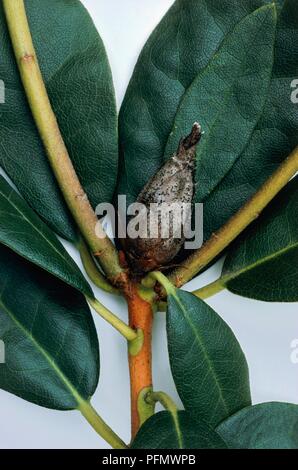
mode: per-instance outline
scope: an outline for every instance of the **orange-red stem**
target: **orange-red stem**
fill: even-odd
[[[127,295],[127,299],[129,311],[129,324],[131,328],[142,330],[144,335],[143,344],[137,354],[129,354],[130,381],[131,385],[131,416],[132,438],[134,438],[139,429],[141,423],[138,408],[138,400],[141,392],[149,387],[152,387],[152,356],[151,341],[152,335],[153,313],[151,304],[147,302],[140,297],[136,286],[132,285],[129,292]]]

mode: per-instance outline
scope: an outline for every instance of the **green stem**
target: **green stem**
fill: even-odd
[[[106,442],[110,444],[113,449],[126,449],[127,447],[126,445],[114,432],[103,420],[97,413],[89,402],[81,402],[78,409],[88,422],[93,428]]]
[[[221,278],[220,278],[215,281],[203,287],[192,292],[194,295],[202,299],[206,299],[220,292],[226,288],[225,284]]]
[[[158,301],[156,304],[156,308],[158,312],[166,312],[167,310],[167,302],[163,301]]]
[[[159,402],[167,411],[171,413],[171,414],[177,435],[179,443],[179,448],[183,448],[183,442],[179,423],[179,419],[178,414],[179,410],[174,402],[171,397],[169,397],[166,393],[162,392],[149,392],[147,395],[146,400],[149,404],[151,403],[155,403]]]
[[[168,278],[175,286],[180,287],[190,280],[213,260],[249,225],[258,218],[260,214],[268,204],[298,171],[298,146],[293,151],[272,175],[240,210],[232,217],[197,251],[185,261],[183,265],[174,271]]]
[[[150,278],[158,282],[165,290],[167,295],[175,295],[176,288],[164,274],[158,271],[153,271],[148,275],[149,277]]]
[[[107,276],[115,286],[122,281],[125,274],[119,263],[118,252],[104,231],[80,183],[73,166],[58,125],[56,117],[52,109],[37,58],[33,43],[23,0],[3,0],[3,4],[11,39],[17,63],[28,102],[40,136],[45,148],[49,161],[68,206],[78,226],[94,255],[98,257],[99,262]]]
[[[139,393],[137,407],[138,407],[139,423],[139,427],[141,427],[150,417],[154,415],[155,409],[155,402],[152,400],[150,400],[151,395],[153,391],[151,385],[150,387],[146,387]]]
[[[159,402],[166,410],[170,412],[174,415],[177,414],[178,410],[177,406],[170,396],[169,396],[164,392],[161,391],[157,392],[151,391],[153,392],[148,392],[145,400],[150,404],[154,404]]]
[[[91,307],[104,319],[110,324],[123,336],[130,342],[138,339],[138,332],[131,328],[114,314],[100,303],[97,299],[85,297]]]
[[[105,276],[100,272],[91,254],[87,245],[83,239],[81,239],[78,245],[78,247],[82,263],[87,274],[90,280],[98,287],[106,292],[119,295],[119,291],[109,283]]]

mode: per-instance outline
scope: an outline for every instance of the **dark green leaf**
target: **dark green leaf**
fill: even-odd
[[[82,295],[59,280],[20,257],[2,245],[0,251],[0,337],[5,346],[5,363],[0,365],[0,388],[12,393],[22,398],[45,407],[56,409],[76,409],[81,400],[88,400],[93,394],[97,386],[99,370],[99,359],[97,335],[90,311]]]
[[[242,410],[222,423],[217,429],[218,432],[222,437],[230,448],[253,449],[298,449],[298,405],[277,402],[275,403],[265,403],[246,408]]]
[[[221,421],[240,409],[250,404],[250,391],[247,362],[239,344],[233,333],[226,323],[205,303],[190,293],[176,290],[174,294],[168,296],[167,331],[171,369],[178,392],[186,410],[190,412],[195,416],[200,416],[212,426],[216,426]]]
[[[291,302],[298,301],[298,222],[297,218],[298,210],[298,177],[296,177],[280,193],[267,208],[261,218],[241,236],[239,240],[229,253],[224,264],[222,277],[220,282],[231,291],[242,296],[268,301]]]
[[[179,106],[165,152],[165,158],[174,153],[178,146],[181,136],[187,135],[194,121],[198,120],[206,134],[197,148],[196,179],[198,183],[196,191],[196,200],[201,201],[214,189],[227,173],[241,154],[247,144],[263,110],[270,81],[274,58],[273,52],[276,24],[276,8],[272,5],[262,7],[240,21],[211,60],[208,65],[195,79],[185,93]],[[258,52],[256,55],[255,44],[258,43]]]
[[[206,424],[201,422],[196,422],[186,411],[179,411],[175,416],[168,412],[164,411],[156,414],[144,423],[136,437],[132,445],[132,449],[193,449],[226,448],[226,445],[219,435]]]
[[[27,204],[9,185],[4,178],[0,176],[0,242],[7,246],[20,255],[48,271],[89,296],[93,295],[90,287],[78,267],[59,241],[53,232],[39,218]]]
[[[216,230],[222,226],[224,222],[245,203],[265,181],[298,144],[298,121],[297,104],[291,103],[291,83],[298,75],[298,9],[296,0],[285,0],[283,9],[278,20],[275,50],[275,62],[268,96],[263,112],[247,146],[240,158],[235,164],[230,172],[204,202],[204,233],[207,239]]]
[[[93,206],[111,200],[114,191],[117,174],[117,161],[118,157],[117,138],[116,109],[111,74],[104,46],[89,15],[78,0],[26,0],[26,8],[34,43],[50,98],[73,163],[83,186]],[[49,165],[29,109],[20,80],[5,21],[2,5],[0,5],[0,35],[1,43],[0,76],[5,83],[6,91],[6,102],[0,106],[0,136],[1,142],[0,163],[27,201],[52,228],[67,239],[75,240],[75,230]]]
[[[122,149],[122,167],[118,192],[128,195],[130,201],[134,200],[144,185],[163,163],[165,148],[173,127],[177,111],[191,85],[198,75],[207,73],[210,66],[232,32],[247,15],[270,1],[262,0],[240,2],[236,0],[177,0],[151,36],[141,54],[126,95],[120,114],[120,137]],[[240,135],[242,127],[234,123],[234,112],[226,114],[225,130],[230,124],[229,134],[231,138],[240,137],[238,148],[235,142],[234,153],[238,157],[229,172],[225,174],[231,161],[228,154],[223,167],[219,163],[221,148],[228,148],[229,141],[221,133],[221,128],[214,137],[218,143],[222,136],[222,145],[217,144],[212,155],[218,155],[218,160],[200,162],[200,172],[213,163],[209,176],[212,180],[213,191],[204,198],[204,234],[206,238],[223,224],[256,190],[298,143],[298,115],[296,107],[290,100],[292,80],[298,76],[298,12],[296,0],[281,0],[277,5],[285,7],[278,19],[275,42],[275,61],[268,93],[264,91],[261,101],[268,97],[252,129],[248,123],[244,135]],[[205,94],[215,101],[207,111],[211,114],[215,108],[225,106],[223,97],[218,98],[218,91],[222,81],[215,87],[212,81],[206,87]],[[244,51],[258,63],[260,42],[253,35],[245,41],[253,44]],[[206,192],[207,173],[203,180],[198,178],[198,194],[202,191],[201,197]],[[186,117],[191,122],[202,120],[201,109]],[[249,100],[244,90],[238,103],[240,107]],[[258,84],[250,97],[253,102],[260,90]],[[239,41],[238,51],[245,49]],[[208,140],[209,128],[207,132],[204,138]],[[268,28],[264,37],[270,32]]]

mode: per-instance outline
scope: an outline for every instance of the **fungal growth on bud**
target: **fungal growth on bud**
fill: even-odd
[[[164,267],[167,267],[180,250],[185,240],[184,224],[190,223],[195,184],[194,179],[196,156],[196,147],[202,135],[200,124],[195,123],[190,134],[180,141],[177,151],[148,182],[137,198],[138,210],[137,223],[139,231],[138,237],[132,237],[128,230],[128,236],[124,243],[128,262],[134,274],[140,274]]]

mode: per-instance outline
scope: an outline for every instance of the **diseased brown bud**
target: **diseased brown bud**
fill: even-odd
[[[191,215],[191,205],[194,194],[194,175],[196,159],[196,146],[200,140],[202,134],[200,125],[195,123],[190,134],[180,141],[177,151],[148,182],[137,198],[137,202],[143,205],[145,210],[140,210],[138,217],[138,223],[147,229],[144,237],[127,238],[124,242],[128,263],[135,274],[141,274],[167,266],[180,250],[185,240],[183,226],[185,222],[190,221]]]

